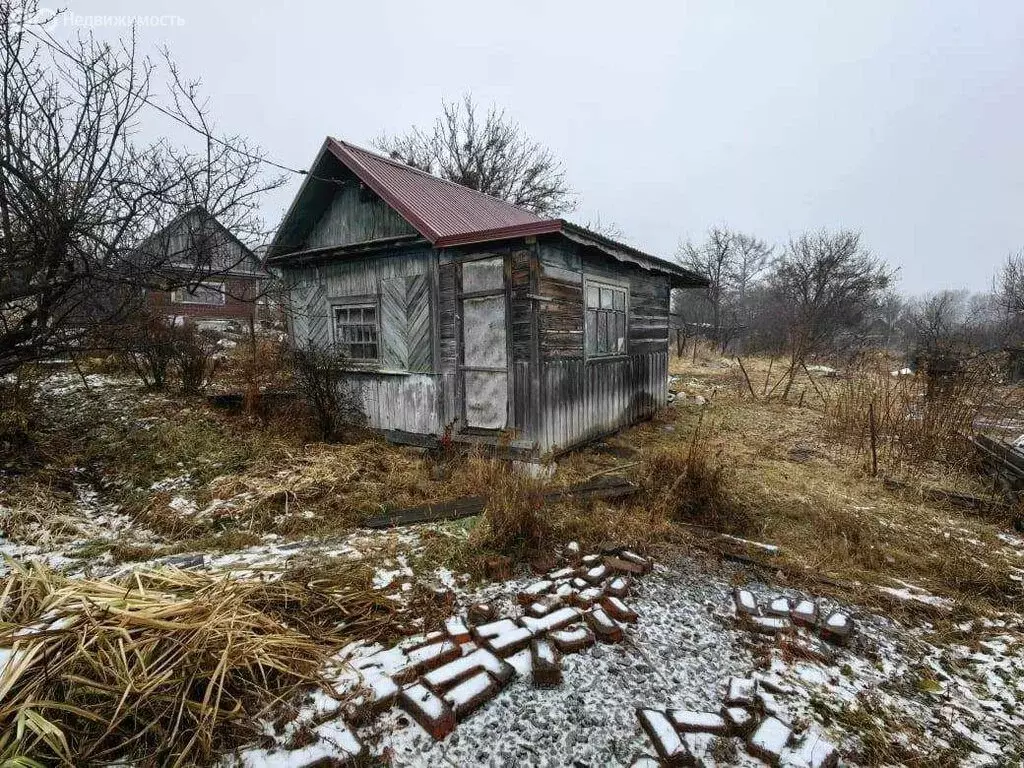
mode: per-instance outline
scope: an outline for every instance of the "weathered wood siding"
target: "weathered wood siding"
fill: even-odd
[[[350,303],[376,303],[380,320],[379,341],[380,365],[346,373],[341,385],[359,394],[370,426],[381,429],[441,435],[444,423],[445,384],[436,360],[434,323],[436,302],[436,253],[428,248],[354,260],[341,260],[287,268],[284,275],[290,289],[292,342],[300,346],[310,343],[323,347],[333,343],[331,305]]]
[[[302,247],[307,248],[349,245],[394,236],[415,234],[416,230],[373,192],[360,186],[357,180],[353,179],[340,185],[323,213],[312,227]]]
[[[648,417],[665,404],[667,398],[669,279],[611,259],[566,242],[546,241],[539,244],[536,280],[537,344],[539,355],[539,412],[532,435],[542,450],[561,449],[592,439]],[[611,280],[629,287],[629,309],[626,355],[587,359],[584,346],[584,281],[589,278]]]

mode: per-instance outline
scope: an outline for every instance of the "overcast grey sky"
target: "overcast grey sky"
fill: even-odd
[[[987,288],[998,263],[1024,244],[1024,1],[1004,2],[663,2],[387,2],[296,2],[260,5],[234,0],[67,1],[71,14],[173,14],[181,23],[141,27],[140,44],[147,52],[166,42],[187,74],[201,77],[221,130],[248,135],[282,163],[306,168],[327,133],[366,145],[378,133],[431,122],[442,99],[470,90],[481,103],[495,102],[561,158],[582,204],[572,218],[617,223],[632,243],[657,255],[672,256],[680,239],[700,238],[710,225],[725,224],[779,242],[810,227],[859,228],[869,248],[901,268],[901,288],[911,294],[946,287]],[[266,201],[266,219],[275,226],[299,184],[298,179]],[[155,113],[147,130],[175,132]]]

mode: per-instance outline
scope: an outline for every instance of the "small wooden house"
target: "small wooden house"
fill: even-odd
[[[425,436],[501,445],[534,455],[563,450],[650,416],[667,401],[668,327],[671,288],[704,285],[703,279],[683,268],[559,219],[542,218],[505,202],[430,175],[342,141],[327,138],[268,250],[268,264],[280,270],[290,295],[292,342],[336,348],[348,361],[344,385],[358,391],[370,426],[386,431],[392,440],[422,443]]]

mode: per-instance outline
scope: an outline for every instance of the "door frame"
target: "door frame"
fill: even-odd
[[[507,253],[498,252],[474,253],[454,261],[457,266],[457,282],[455,295],[456,305],[457,333],[456,389],[456,407],[458,431],[465,434],[495,435],[510,428],[514,409],[513,396],[514,390],[513,379],[511,304],[511,261]],[[504,296],[505,339],[506,345],[506,365],[504,369],[507,387],[505,427],[497,429],[492,429],[469,426],[466,418],[465,375],[466,370],[475,370],[501,372],[502,369],[490,369],[465,365],[464,352],[464,322],[463,301],[467,299],[493,297]],[[463,292],[463,263],[501,258],[502,268],[502,287],[480,291]]]

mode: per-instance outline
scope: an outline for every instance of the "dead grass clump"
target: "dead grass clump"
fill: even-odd
[[[327,686],[321,674],[330,655],[352,639],[392,639],[403,621],[432,597],[424,593],[402,607],[372,587],[373,567],[367,563],[325,562],[262,580],[238,580],[220,575],[166,570],[141,570],[116,580],[69,579],[40,565],[8,564],[13,569],[0,595],[0,739],[0,758],[17,756],[48,764],[79,765],[116,762],[174,766],[209,764],[216,755],[258,738],[278,707],[311,686]]]
[[[488,486],[488,496],[481,519],[471,533],[469,543],[478,548],[510,557],[515,561],[527,559],[532,555],[551,547],[554,530],[552,509],[545,509],[545,484],[515,471],[507,463],[493,462],[492,479]]]
[[[59,762],[71,765],[121,761],[178,766],[209,762],[218,750],[231,748],[259,736],[259,720],[275,702],[295,692],[300,686],[316,682],[330,650],[254,606],[253,597],[268,586],[170,572],[146,574],[126,583],[66,579],[40,566],[11,566],[14,570],[5,585],[0,604],[0,644],[9,654],[0,676],[0,732],[6,733],[5,751],[46,763]]]
[[[683,445],[665,445],[654,447],[644,456],[645,484],[649,506],[661,510],[667,519],[734,534],[747,533],[751,526],[750,514],[734,502],[729,491],[732,475],[720,452],[713,449],[710,430],[700,419],[689,442]]]

